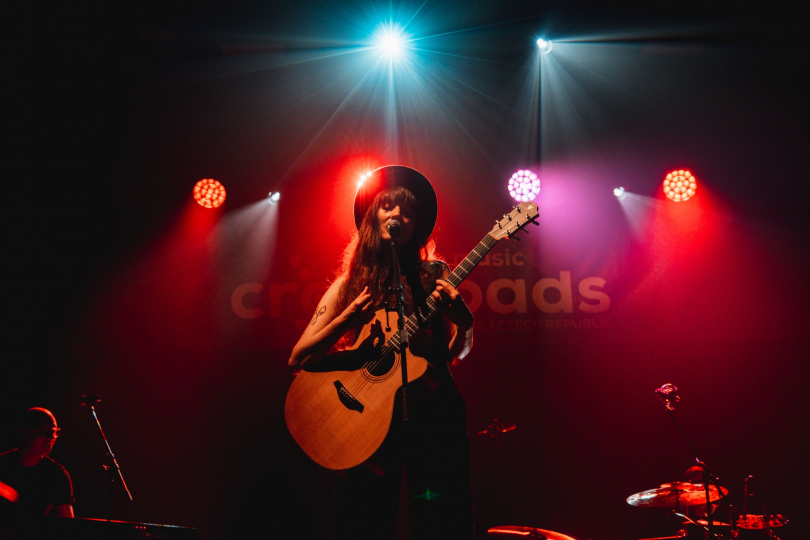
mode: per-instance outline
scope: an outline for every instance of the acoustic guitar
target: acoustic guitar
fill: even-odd
[[[330,354],[310,368],[304,368],[295,378],[288,392],[285,405],[285,417],[288,428],[294,439],[309,457],[322,467],[339,472],[362,466],[380,474],[394,462],[400,450],[401,431],[392,427],[397,393],[402,383],[399,349],[400,333],[386,324],[387,313],[384,309],[377,312],[374,320],[362,329],[355,344],[349,349]],[[538,207],[534,202],[523,202],[506,214],[445,280],[457,287],[501,238],[513,238],[530,223],[537,225]],[[410,338],[416,334],[436,312],[438,306],[429,295],[426,304],[406,320],[409,339],[407,359],[408,365],[409,395],[412,400],[435,387],[437,380],[427,361],[418,355],[418,349]]]

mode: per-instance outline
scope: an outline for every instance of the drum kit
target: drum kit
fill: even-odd
[[[636,507],[659,508],[670,508],[675,515],[686,520],[682,522],[683,529],[676,535],[642,539],[643,540],[676,540],[694,538],[705,538],[711,524],[705,519],[694,520],[686,515],[689,507],[706,505],[706,487],[702,484],[683,482],[664,483],[658,488],[643,491],[627,497],[628,504]],[[776,531],[788,523],[782,515],[756,514],[742,514],[738,518],[729,520],[734,524],[714,520],[711,525],[723,531],[716,537],[723,538],[737,538],[741,531],[751,532],[747,536],[751,538],[778,538]],[[517,526],[501,526],[488,529],[488,535],[493,538],[532,538],[552,540],[576,540],[572,537],[558,532],[531,527]],[[715,503],[728,493],[728,489],[710,486],[709,497],[711,503]]]
[[[686,482],[671,482],[659,487],[634,494],[627,498],[628,504],[638,507],[671,508],[675,515],[684,519],[682,530],[675,536],[651,538],[642,540],[656,540],[690,538],[704,538],[712,528],[722,529],[722,533],[713,535],[719,538],[735,538],[743,531],[761,531],[760,537],[777,539],[776,529],[787,524],[787,520],[781,515],[772,515],[768,514],[758,515],[743,513],[737,518],[728,519],[731,523],[719,521],[711,521],[704,519],[694,520],[683,512],[692,506],[701,506],[705,508],[707,496],[711,504],[721,500],[729,490],[711,485],[707,491],[706,485]],[[733,516],[733,511],[729,508],[729,516]],[[749,495],[746,488],[746,503]],[[697,533],[690,533],[690,528]]]
[[[749,498],[757,500],[749,491],[749,483],[753,476],[746,477],[742,512],[736,511],[727,501],[728,490],[718,484],[717,479],[700,458],[673,415],[674,405],[680,398],[676,387],[671,384],[666,384],[655,391],[675,425],[694,455],[698,465],[687,470],[687,481],[666,483],[657,488],[646,490],[629,496],[626,500],[632,507],[669,508],[671,513],[684,520],[681,524],[681,530],[674,536],[662,536],[640,540],[669,540],[699,538],[725,540],[748,538],[779,539],[776,533],[789,522],[782,514],[769,514],[760,502],[761,515],[747,513]],[[516,526],[501,526],[488,529],[488,536],[496,538],[536,538],[552,540],[575,540],[571,537],[557,532],[537,528]],[[721,511],[727,521],[717,521],[712,515]],[[693,515],[709,519],[693,519],[688,515],[693,507]],[[489,426],[492,432],[500,434],[499,426]]]

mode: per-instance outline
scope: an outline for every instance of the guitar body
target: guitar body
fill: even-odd
[[[399,354],[394,351],[381,355],[382,346],[397,330],[385,331],[385,310],[379,310],[370,324],[363,328],[357,342],[351,349],[326,356],[311,370],[304,369],[296,376],[288,393],[285,405],[285,418],[290,433],[307,455],[322,467],[336,471],[345,471],[362,465],[379,474],[393,464],[401,449],[401,434],[399,429],[391,429],[395,409],[399,410],[396,400],[402,381]],[[407,358],[409,387],[410,403],[437,385],[438,380],[426,360],[408,350]]]
[[[285,417],[288,428],[294,439],[315,462],[325,468],[340,472],[363,466],[379,473],[394,463],[401,450],[402,435],[400,421],[394,421],[399,408],[397,397],[402,381],[398,348],[400,336],[395,330],[386,331],[386,312],[382,310],[376,313],[374,321],[363,328],[356,343],[351,349],[329,355],[310,368],[306,368],[297,375],[288,393],[285,406]],[[446,279],[456,288],[501,238],[513,238],[530,223],[537,225],[538,208],[534,202],[521,202],[505,215]],[[410,404],[439,384],[438,375],[420,354],[420,338],[426,333],[421,330],[438,308],[432,297],[428,296],[418,314],[412,314],[405,323],[409,337],[408,366],[408,395]]]

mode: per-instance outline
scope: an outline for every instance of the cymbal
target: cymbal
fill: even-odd
[[[672,482],[674,483],[663,484],[658,488],[637,493],[626,498],[629,505],[642,507],[665,507],[688,506],[705,504],[706,498],[703,484],[695,484],[684,482]],[[710,501],[714,501],[720,498],[719,492],[715,486],[710,486]],[[724,495],[728,493],[727,488],[721,488]]]
[[[532,527],[516,526],[497,526],[487,530],[489,536],[495,538],[506,538],[510,539],[525,538],[533,538],[553,540],[575,540],[574,538],[557,532]]]
[[[784,525],[786,521],[784,517],[780,515],[774,516],[752,515],[750,514],[737,520],[737,526],[742,529],[762,529],[780,527]]]

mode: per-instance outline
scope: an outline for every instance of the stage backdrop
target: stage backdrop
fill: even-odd
[[[531,35],[537,28],[525,11],[470,13],[466,6],[439,10],[455,22],[429,27],[439,36],[391,87],[387,78],[345,51],[327,17],[340,9],[284,10],[269,18],[273,38],[216,32],[172,18],[117,20],[97,33],[54,29],[41,53],[20,113],[25,194],[9,211],[17,241],[9,294],[14,310],[9,336],[18,374],[4,377],[2,451],[14,445],[14,416],[31,405],[51,408],[64,429],[52,455],[72,473],[78,516],[105,517],[107,492],[103,445],[77,395],[99,393],[98,413],[136,501],[128,504],[114,485],[113,518],[200,527],[202,539],[253,537],[330,538],[335,481],[312,466],[285,429],[282,406],[292,378],[285,366],[291,350],[330,282],[353,231],[352,200],[360,174],[379,166],[404,163],[429,177],[439,197],[436,252],[454,268],[512,206],[505,182],[518,169],[533,169],[541,178],[538,226],[496,245],[460,288],[476,317],[474,351],[452,372],[468,406],[478,532],[497,525],[538,526],[581,538],[634,539],[675,533],[661,512],[627,506],[628,495],[680,479],[695,459],[652,391],[667,382],[677,385],[683,395],[676,412],[683,429],[740,506],[745,476],[754,475],[760,500],[808,530],[807,477],[808,282],[804,92],[794,66],[806,64],[791,47],[719,44],[561,43],[543,61],[511,44],[515,35]],[[699,180],[696,197],[679,205],[665,199],[660,185],[668,171],[688,168]],[[224,207],[205,210],[191,200],[192,186],[201,178],[216,178],[229,190]],[[478,435],[496,420],[517,427],[499,438]],[[277,206],[265,200],[269,191],[282,192]],[[288,38],[296,28],[313,41]],[[612,194],[617,185],[627,188],[622,200]]]

